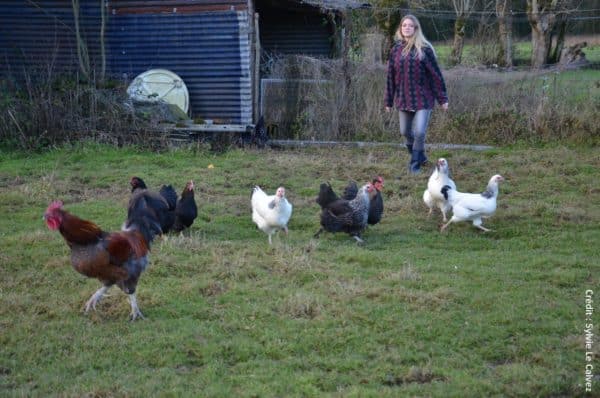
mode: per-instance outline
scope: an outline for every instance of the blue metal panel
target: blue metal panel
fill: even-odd
[[[333,50],[332,29],[325,17],[321,15],[296,13],[290,12],[286,14],[267,12],[262,12],[260,22],[260,37],[263,50],[267,52],[279,54],[302,54],[325,58],[331,57]]]
[[[75,39],[75,27],[71,0],[38,0],[34,2],[27,2],[20,0],[3,0],[0,4],[0,59],[1,70],[12,73],[17,77],[41,71],[48,73],[76,72],[78,67]],[[82,37],[87,41],[91,64],[94,65],[98,53],[99,45],[100,14],[98,1],[83,0],[80,9],[80,27]]]
[[[184,80],[189,92],[191,115],[239,124],[252,124],[252,98],[248,17],[246,11],[233,11],[205,12],[196,11],[183,13],[141,13],[109,15],[106,28],[107,73],[129,80],[148,69],[161,68],[172,70]],[[34,76],[39,73],[77,73],[78,67],[74,22],[71,0],[37,0],[33,3],[20,0],[1,0],[0,7],[0,74],[11,74],[21,81],[24,74]],[[99,64],[100,16],[100,0],[81,0],[80,24],[83,36],[87,43],[92,66]],[[211,2],[207,0],[201,3],[207,6],[226,3],[222,1]],[[189,0],[188,4],[200,4]]]
[[[174,13],[111,15],[107,37],[109,68],[111,72],[130,80],[147,69],[162,68],[170,70],[177,74],[184,80],[190,95],[190,109],[193,116],[222,120],[229,123],[246,124],[252,123],[252,98],[250,66],[250,52],[248,34],[248,18],[246,12],[225,11],[184,14]]]

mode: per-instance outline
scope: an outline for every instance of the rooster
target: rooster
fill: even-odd
[[[253,222],[264,232],[268,235],[268,242],[272,245],[272,235],[279,230],[283,230],[287,236],[288,232],[287,225],[292,214],[293,206],[287,200],[285,196],[285,187],[278,187],[275,195],[267,195],[259,186],[255,186],[251,197],[252,215]]]
[[[48,207],[44,215],[45,222],[50,230],[58,230],[61,234],[69,247],[71,252],[71,263],[75,270],[87,277],[96,278],[104,285],[94,293],[86,303],[84,309],[87,314],[91,308],[95,310],[97,304],[108,290],[115,284],[128,295],[131,308],[130,320],[144,317],[138,307],[135,293],[137,284],[141,274],[148,266],[148,256],[150,249],[150,245],[156,235],[162,232],[160,225],[154,213],[142,196],[133,203],[134,209],[130,214],[126,223],[127,227],[118,232],[106,232],[94,223],[80,218],[64,210],[62,201],[54,201]]]
[[[447,186],[456,191],[456,186],[453,180],[449,176],[449,169],[447,160],[443,158],[439,158],[437,162],[434,170],[428,181],[427,188],[423,194],[423,201],[429,209],[428,215],[431,215],[434,207],[440,208],[443,218],[443,222],[447,222],[447,212],[452,208],[448,201],[441,192],[442,187]]]
[[[166,234],[171,230],[175,222],[176,215],[177,193],[171,185],[163,185],[158,193],[148,190],[148,189],[144,181],[139,177],[134,176],[130,181],[132,195],[132,199],[136,198],[136,196],[143,195],[150,208],[154,210],[161,226],[162,232]]]
[[[187,182],[185,187],[182,192],[180,197],[177,202],[175,210],[175,221],[173,227],[173,232],[180,232],[192,225],[197,216],[197,207],[194,196],[194,184],[191,180]]]
[[[370,182],[360,188],[355,198],[351,200],[340,198],[333,191],[330,184],[324,182],[320,187],[320,191],[316,201],[322,209],[320,217],[321,229],[313,236],[317,239],[323,231],[333,232],[346,232],[351,236],[359,243],[364,243],[361,234],[367,226],[370,204],[370,202],[376,194],[376,190]]]
[[[500,175],[495,175],[490,179],[485,191],[479,194],[471,193],[462,193],[457,191],[447,184],[441,189],[441,193],[452,207],[453,215],[449,221],[440,228],[443,232],[452,222],[468,221],[472,221],[473,225],[485,232],[491,231],[482,225],[482,218],[486,218],[492,216],[496,210],[498,191],[499,193],[499,183],[505,179]]]
[[[368,219],[367,221],[369,225],[374,225],[380,222],[383,214],[383,200],[381,191],[384,186],[384,181],[381,176],[377,176],[372,179],[372,184],[376,191],[375,195],[370,202],[369,209]],[[345,188],[342,198],[346,200],[351,200],[355,198],[358,192],[358,185],[352,180]]]

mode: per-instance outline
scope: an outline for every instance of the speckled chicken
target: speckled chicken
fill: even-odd
[[[375,225],[381,221],[384,209],[382,193],[381,192],[384,186],[384,179],[380,176],[376,176],[371,181],[376,192],[369,204],[369,212],[367,221],[369,225]],[[358,186],[353,180],[345,187],[342,199],[351,200],[355,198],[358,192]]]
[[[351,200],[339,198],[328,183],[323,183],[320,187],[320,191],[316,201],[322,208],[320,218],[321,228],[314,236],[318,238],[323,231],[333,232],[331,233],[342,232],[348,233],[351,236],[359,243],[364,243],[361,235],[368,223],[368,219],[370,202],[377,192],[371,183],[367,183],[360,188],[355,198]]]

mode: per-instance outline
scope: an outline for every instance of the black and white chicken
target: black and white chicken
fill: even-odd
[[[374,225],[380,222],[382,218],[384,208],[383,199],[381,192],[384,186],[384,181],[381,176],[377,176],[372,179],[373,188],[375,188],[376,192],[369,205],[368,224],[370,225]],[[355,198],[358,192],[358,185],[352,180],[345,188],[342,198],[346,200],[351,200]]]
[[[293,206],[288,201],[285,196],[285,187],[278,187],[275,195],[267,195],[259,186],[255,186],[251,197],[252,213],[252,220],[259,228],[268,235],[268,242],[272,245],[272,235],[279,230],[283,230],[288,235],[288,223],[291,217]]]
[[[458,192],[450,186],[446,185],[441,189],[441,193],[452,207],[453,215],[449,221],[440,228],[443,232],[452,222],[468,221],[472,221],[473,225],[486,232],[491,230],[482,226],[482,218],[486,218],[492,216],[496,209],[499,190],[499,183],[505,179],[500,175],[495,175],[490,179],[485,191],[479,194]]]
[[[443,158],[439,158],[437,162],[434,170],[428,181],[427,188],[423,194],[423,201],[429,209],[428,215],[431,215],[434,207],[440,208],[443,218],[443,222],[447,222],[447,214],[451,208],[449,203],[440,190],[446,185],[450,187],[451,189],[456,190],[456,186],[453,180],[449,176],[449,168],[447,160]]]
[[[359,243],[364,243],[361,235],[367,225],[370,205],[370,202],[377,192],[372,183],[367,183],[359,189],[355,199],[349,200],[339,198],[328,183],[323,183],[320,187],[320,191],[316,201],[322,209],[320,217],[321,229],[314,235],[317,239],[323,231],[333,232],[343,232],[347,233],[351,236]]]

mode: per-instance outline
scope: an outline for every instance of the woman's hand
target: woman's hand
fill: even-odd
[[[385,109],[386,112],[388,112],[392,111],[392,107],[390,107],[386,106]]]
[[[441,107],[445,112],[446,110],[447,112],[448,108],[449,105],[447,101],[446,103],[442,104]]]

